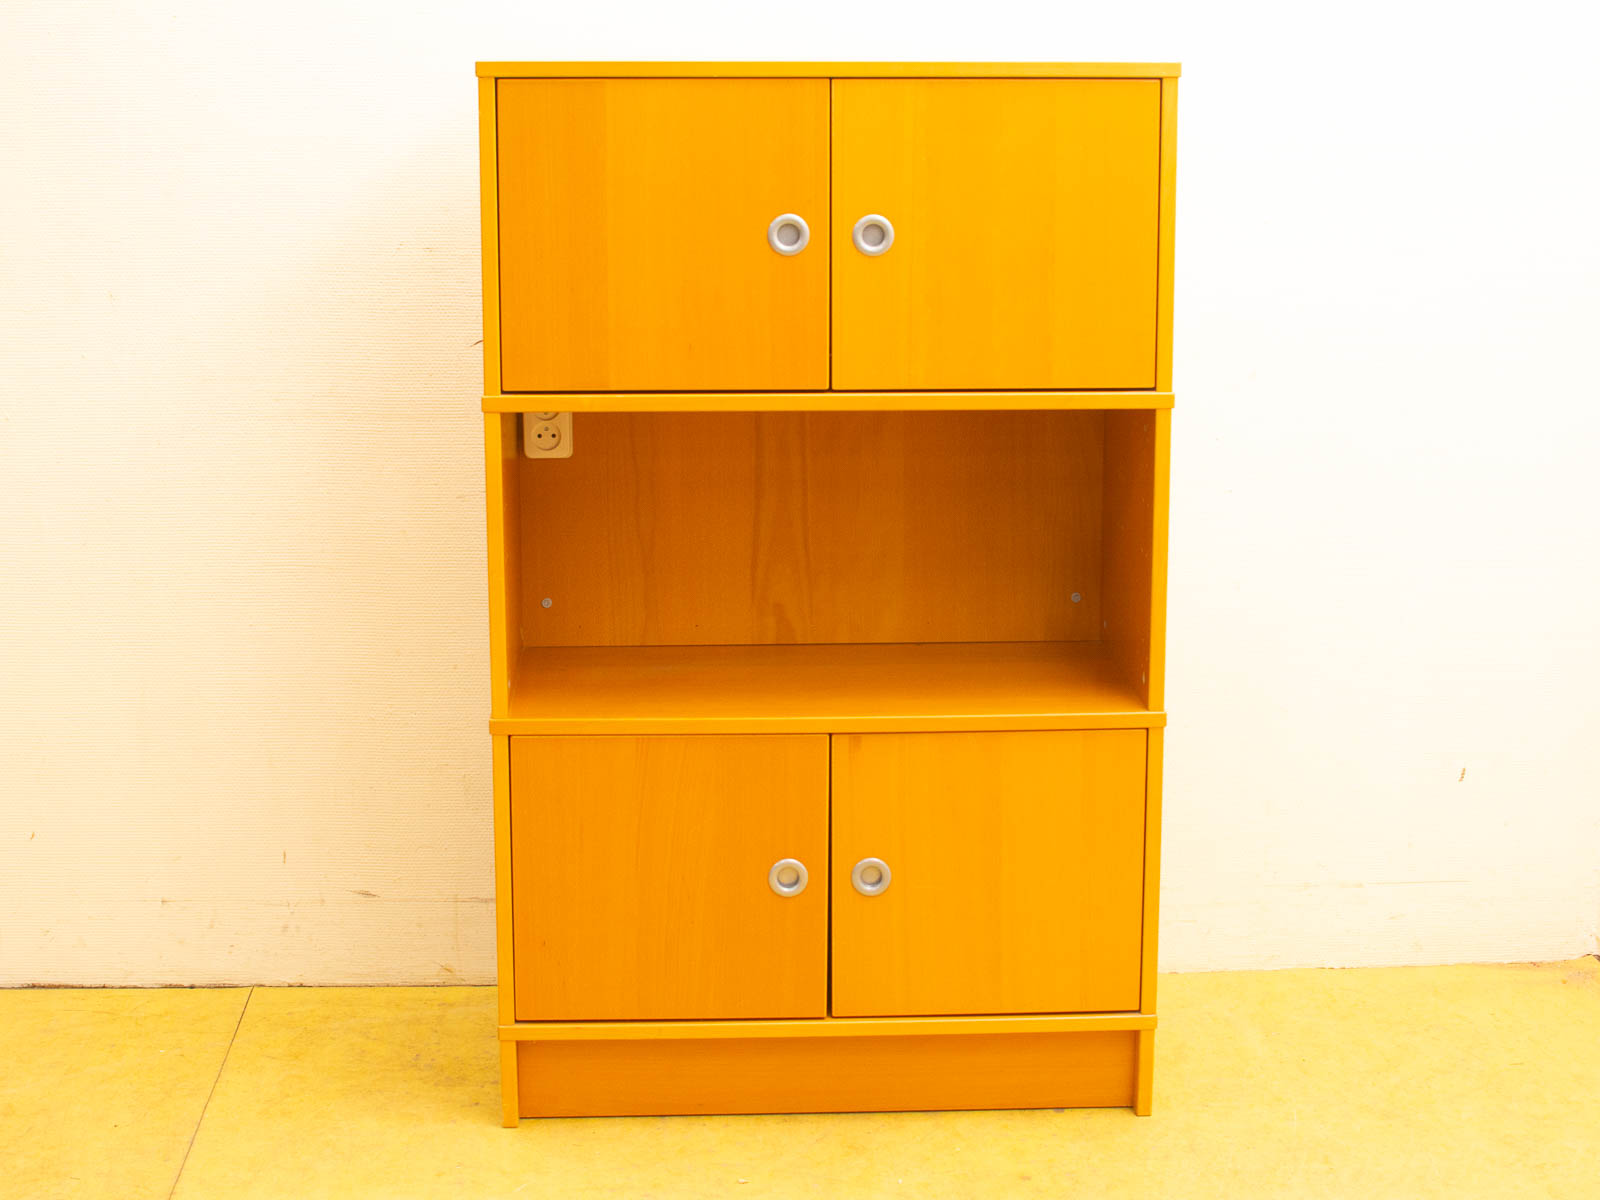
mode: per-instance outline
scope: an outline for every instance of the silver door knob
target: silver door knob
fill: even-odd
[[[895,237],[893,226],[887,218],[878,214],[869,214],[862,217],[855,223],[852,233],[852,242],[859,252],[867,256],[878,256],[887,252],[893,243]]]
[[[805,890],[808,882],[808,873],[806,867],[798,859],[786,858],[774,863],[769,871],[768,882],[772,891],[782,897],[796,896]]]
[[[852,870],[851,877],[852,884],[857,891],[864,896],[875,896],[885,891],[891,883],[892,875],[889,867],[881,858],[869,857],[858,861]]]
[[[809,242],[809,227],[804,219],[793,213],[785,213],[773,219],[768,228],[767,239],[771,248],[780,255],[792,256],[801,252]]]

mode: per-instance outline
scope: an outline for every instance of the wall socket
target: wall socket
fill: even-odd
[[[573,421],[571,412],[521,413],[521,424],[524,456],[531,459],[571,458],[573,451]]]

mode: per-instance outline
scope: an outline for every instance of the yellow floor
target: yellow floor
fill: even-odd
[[[472,988],[0,991],[0,1197],[224,1198],[599,1197],[1091,1197],[1600,1197],[1600,969],[1593,958],[1558,964],[1163,976],[1154,1117],[1140,1120],[1124,1110],[529,1121],[513,1132],[498,1126],[493,990]]]

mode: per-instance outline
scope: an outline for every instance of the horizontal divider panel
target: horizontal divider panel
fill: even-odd
[[[500,61],[476,63],[478,77],[501,78],[1007,78],[1178,78],[1182,71],[1178,63],[966,63],[896,62],[534,62]]]
[[[574,412],[814,412],[1092,410],[1153,410],[1174,408],[1174,393],[1147,390],[1069,391],[1000,390],[996,391],[847,391],[520,393],[483,395],[482,408],[485,413]]]
[[[824,734],[943,732],[1002,732],[1104,730],[1166,727],[1168,715],[1163,711],[1131,711],[1114,713],[1027,714],[864,716],[717,716],[595,717],[491,718],[489,734],[500,736],[595,735]]]
[[[836,1037],[928,1036],[1145,1030],[1157,1028],[1156,1015],[1133,1012],[1025,1015],[727,1020],[518,1022],[499,1026],[501,1041],[588,1041],[650,1039],[683,1040]]]

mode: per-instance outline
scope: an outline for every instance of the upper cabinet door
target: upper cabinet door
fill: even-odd
[[[499,81],[497,94],[502,391],[704,390],[796,390],[828,387],[828,302],[829,82],[799,79],[521,79]],[[789,214],[799,222],[772,223]]]
[[[833,82],[833,387],[841,389],[1074,389],[1154,387],[1156,364],[1160,83],[1146,80],[849,80]]]

